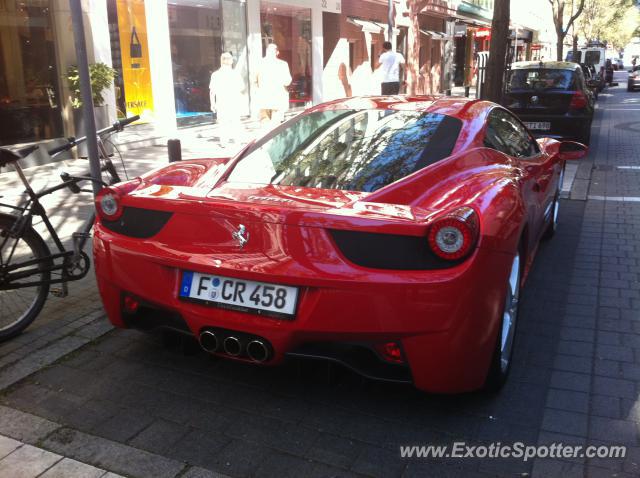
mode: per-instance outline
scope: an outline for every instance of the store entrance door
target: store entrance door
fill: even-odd
[[[292,81],[289,87],[289,108],[304,107],[312,102],[312,75],[311,30],[311,8],[299,7],[267,1],[261,1],[260,11],[262,46],[262,55],[264,56],[268,44],[275,43],[279,51],[279,58],[287,62],[291,73]]]

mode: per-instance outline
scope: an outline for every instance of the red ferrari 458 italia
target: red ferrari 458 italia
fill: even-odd
[[[552,236],[556,228],[564,160],[584,157],[586,146],[544,138],[536,141],[514,115],[494,103],[450,97],[366,97],[335,101],[311,108],[245,147],[236,157],[181,161],[102,191],[95,200],[99,215],[95,226],[94,255],[99,289],[111,322],[117,326],[147,329],[166,327],[194,335],[207,352],[247,362],[275,365],[290,357],[324,359],[341,363],[366,377],[410,384],[430,392],[462,392],[481,388],[498,389],[507,377],[512,353],[520,293],[541,238]]]

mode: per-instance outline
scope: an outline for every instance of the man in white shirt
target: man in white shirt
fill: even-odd
[[[289,93],[287,88],[291,83],[292,79],[288,63],[278,58],[279,52],[278,47],[274,44],[269,44],[266,48],[266,52],[262,62],[259,67],[256,77],[257,89],[257,97],[260,109],[260,119],[263,124],[273,123],[276,125],[284,121],[284,113],[289,109]]]
[[[235,142],[240,131],[240,112],[241,110],[239,106],[242,102],[243,81],[240,75],[233,67],[233,57],[231,53],[225,52],[220,57],[220,68],[212,73],[209,86],[210,94],[211,110],[216,113],[216,117],[219,130],[220,146],[225,147],[227,143]]]
[[[383,52],[380,56],[376,68],[380,68],[383,75],[381,86],[381,91],[382,95],[394,95],[399,94],[405,62],[403,55],[392,50],[392,44],[387,41],[383,43]]]

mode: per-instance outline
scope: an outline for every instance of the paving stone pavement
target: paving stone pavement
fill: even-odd
[[[630,199],[640,196],[640,167],[640,94],[627,93],[617,86],[600,96],[590,157],[579,165],[571,198],[561,202],[560,227],[552,241],[542,244],[523,295],[512,374],[501,394],[493,396],[477,393],[454,396],[425,395],[409,387],[372,383],[333,366],[293,362],[277,368],[263,368],[207,357],[194,342],[124,330],[111,330],[103,319],[92,283],[79,291],[72,306],[53,310],[46,319],[16,341],[0,344],[0,434],[66,457],[127,476],[219,476],[242,477],[302,476],[379,477],[450,476],[640,476],[639,422],[640,418],[640,246],[636,238],[640,230],[640,203]],[[400,459],[399,445],[450,445],[460,440],[472,445],[521,442],[531,445],[559,442],[584,445],[621,444],[629,447],[625,459],[429,459]],[[150,163],[164,161],[155,149],[147,149]],[[12,361],[1,361],[13,353]]]
[[[15,478],[124,478],[115,474],[83,463],[4,436],[0,434],[0,476]]]

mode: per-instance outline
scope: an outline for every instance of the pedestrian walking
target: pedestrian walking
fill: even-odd
[[[284,121],[284,114],[289,105],[289,93],[287,88],[291,83],[292,79],[288,63],[278,58],[279,51],[276,45],[272,43],[267,46],[265,55],[259,68],[256,80],[257,84],[258,100],[260,107],[260,121],[263,123],[271,122],[278,124]]]
[[[219,128],[219,133],[220,143],[222,147],[231,142],[235,142],[238,138],[240,130],[240,104],[242,103],[243,81],[240,75],[233,67],[233,57],[231,53],[225,52],[220,57],[220,68],[212,73],[209,87],[210,91],[211,111],[216,113],[216,117]]]
[[[403,82],[405,60],[402,54],[392,50],[392,44],[387,41],[383,43],[383,51],[380,56],[376,65],[376,69],[380,69],[382,74],[381,91],[382,95],[392,95],[399,94],[400,90],[401,82]]]

